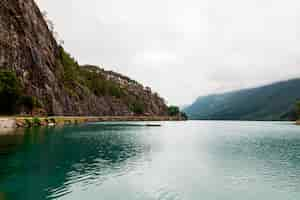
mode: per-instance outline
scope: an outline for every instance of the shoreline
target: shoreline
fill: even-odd
[[[181,117],[177,116],[173,117],[169,116],[64,116],[42,117],[21,117],[16,116],[12,117],[0,117],[0,129],[8,129],[21,128],[41,126],[53,126],[60,125],[79,124],[95,122],[101,122],[134,121],[186,121]]]

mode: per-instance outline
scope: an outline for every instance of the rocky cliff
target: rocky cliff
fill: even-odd
[[[15,73],[20,84],[21,94],[23,96],[29,97],[37,102],[32,107],[25,104],[16,104],[15,112],[22,113],[31,113],[33,108],[51,115],[167,115],[167,107],[164,102],[164,100],[147,88],[125,76],[93,66],[79,66],[76,61],[59,46],[48,27],[39,9],[33,0],[0,0],[0,69]]]

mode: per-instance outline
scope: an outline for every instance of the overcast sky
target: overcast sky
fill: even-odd
[[[36,0],[42,11],[47,11],[50,19],[54,22],[56,30],[64,41],[66,49],[82,64],[104,65],[108,69],[115,70],[131,77],[150,87],[166,99],[169,104],[190,104],[196,97],[208,94],[249,87],[300,76],[300,0],[177,0],[59,0]]]

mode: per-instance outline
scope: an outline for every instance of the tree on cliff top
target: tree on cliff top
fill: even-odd
[[[177,106],[169,106],[168,109],[168,115],[171,116],[177,116],[182,118],[186,120],[188,120],[188,117],[186,113],[180,111],[180,108]]]
[[[176,116],[180,114],[180,110],[179,107],[175,106],[169,106],[168,109],[168,114],[171,116]]]

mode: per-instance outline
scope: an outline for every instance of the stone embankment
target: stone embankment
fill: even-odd
[[[106,122],[129,121],[184,121],[184,119],[180,117],[160,116],[112,116],[90,117],[64,117],[60,116],[58,117],[9,117],[5,118],[5,117],[0,118],[0,129],[10,128],[21,128],[39,126],[54,126],[58,125],[79,124],[95,122]]]
[[[299,125],[300,125],[300,120],[296,121],[296,124]]]
[[[0,118],[0,129],[11,128],[17,127],[16,126],[16,120],[13,118]]]

